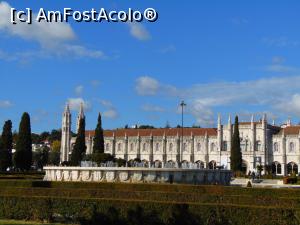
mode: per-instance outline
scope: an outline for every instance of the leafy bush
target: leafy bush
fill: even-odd
[[[288,176],[283,178],[283,183],[286,184],[293,184],[297,183],[297,179],[298,180],[296,176]]]

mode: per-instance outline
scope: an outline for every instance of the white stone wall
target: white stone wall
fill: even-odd
[[[229,185],[231,178],[231,171],[227,170],[216,170],[194,169],[179,169],[157,168],[141,168],[119,167],[49,167],[44,167],[45,174],[44,181],[53,181],[94,182],[113,182],[136,183],[175,183],[198,184],[216,184]]]

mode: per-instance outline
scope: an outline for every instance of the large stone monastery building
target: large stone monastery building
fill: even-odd
[[[128,161],[138,158],[146,162],[150,162],[159,167],[163,166],[167,163],[174,163],[191,162],[196,163],[202,168],[207,168],[214,169],[219,166],[230,169],[230,157],[231,141],[233,130],[233,126],[230,115],[225,124],[223,124],[219,115],[217,123],[217,128],[171,128],[145,129],[126,129],[104,130],[105,148],[105,152],[113,155],[118,158],[122,158]],[[300,163],[300,126],[293,126],[289,120],[286,125],[281,127],[269,124],[265,115],[259,121],[255,121],[253,115],[250,122],[240,122],[239,127],[243,164],[245,172],[256,171],[257,165],[268,165],[272,166],[272,173],[279,175],[286,175],[293,171],[298,173],[298,166]],[[62,129],[61,162],[68,161],[70,156],[75,139],[71,137],[71,115],[68,104],[63,114]],[[86,131],[86,136],[87,154],[91,154],[92,150],[94,131]],[[77,119],[77,130],[79,118],[84,118],[83,106],[81,106]]]

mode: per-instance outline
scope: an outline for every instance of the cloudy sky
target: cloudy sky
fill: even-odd
[[[182,99],[187,102],[185,121],[185,125],[215,126],[217,114],[221,114],[225,123],[229,115],[239,114],[241,120],[248,120],[253,113],[258,121],[262,113],[267,113],[269,121],[274,119],[277,124],[283,123],[290,116],[295,124],[300,121],[300,1],[221,1],[172,1],[172,5],[158,0],[148,1],[68,1],[48,0],[8,1],[0,1],[0,126],[6,119],[12,119],[16,130],[22,113],[26,110],[31,115],[33,131],[37,132],[59,128],[61,124],[61,114],[66,102],[70,103],[74,119],[80,102],[84,102],[87,116],[87,129],[94,129],[98,112],[103,113],[104,128],[114,128],[137,124],[151,124],[158,127],[163,126],[168,122],[173,126],[179,125],[181,118],[178,105]],[[51,10],[61,10],[65,7],[83,10],[104,7],[109,10],[122,10],[130,8],[141,10],[151,7],[158,11],[160,17],[155,23],[144,22],[140,24],[118,23],[40,23],[11,25],[9,22],[11,6],[18,9],[32,8],[35,13],[42,7]]]

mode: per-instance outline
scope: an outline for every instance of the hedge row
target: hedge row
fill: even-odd
[[[289,207],[300,207],[300,196],[282,197],[272,196],[274,197],[266,196],[258,196],[254,197],[250,195],[220,195],[212,193],[207,193],[203,194],[199,193],[187,193],[183,192],[179,194],[176,192],[165,192],[133,191],[111,190],[103,189],[85,189],[41,188],[16,188],[9,187],[0,189],[0,196],[46,196],[51,197],[74,198],[97,198],[133,200],[144,200],[174,202],[197,203],[213,203],[232,204],[253,205],[257,205]]]
[[[192,224],[208,224],[215,225],[220,224],[225,225],[230,224],[259,225],[295,225],[300,223],[298,219],[300,214],[298,209],[275,207],[246,206],[213,204],[187,204],[167,202],[135,201],[130,201],[106,199],[99,200],[95,199],[52,198],[46,197],[2,197],[0,199],[0,218],[13,219],[60,221],[63,222],[79,222],[82,224],[113,224],[132,224],[130,225],[141,224],[147,225],[154,224],[183,224],[187,225]]]
[[[170,192],[202,194],[230,195],[248,195],[254,198],[261,196],[270,197],[281,197],[300,196],[300,189],[290,189],[284,188],[280,189],[256,188],[245,188],[225,186],[194,185],[158,184],[136,184],[114,183],[105,183],[83,182],[48,182],[42,181],[20,180],[0,180],[0,189],[7,187],[36,187],[45,188],[68,189],[74,189],[97,190],[104,190],[132,192],[136,191],[163,192]]]

